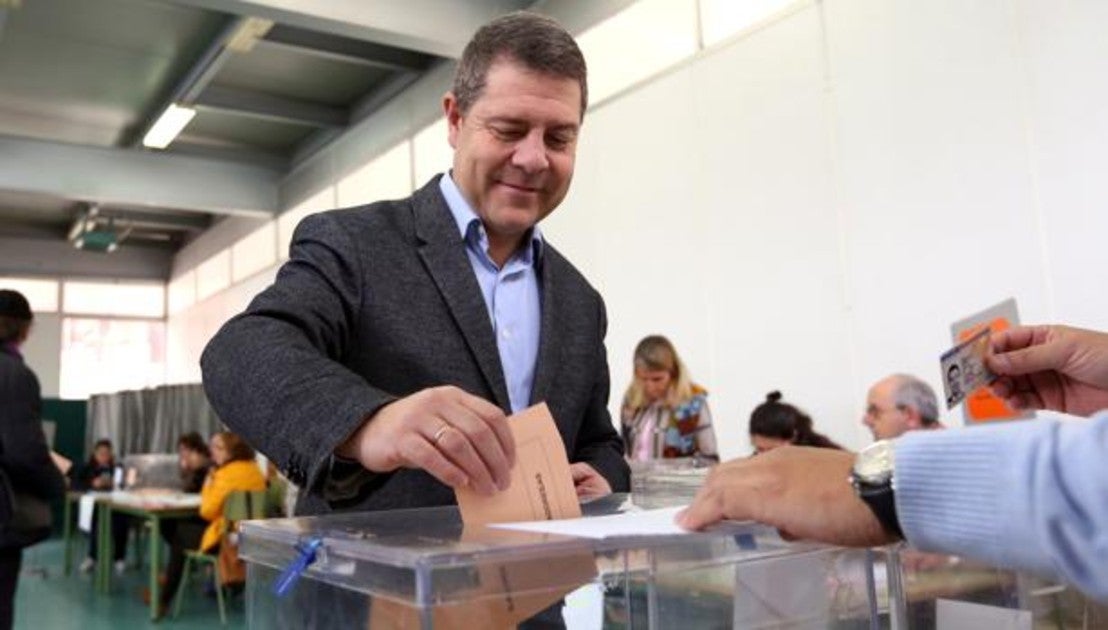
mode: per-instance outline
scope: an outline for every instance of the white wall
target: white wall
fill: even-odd
[[[1098,260],[1108,216],[1102,209],[1108,186],[1100,173],[1108,145],[1108,39],[1099,36],[1108,19],[1108,5],[1092,1],[1057,4],[1043,0],[1002,2],[843,0],[814,4],[711,51],[590,113],[579,155],[578,177],[568,202],[544,226],[544,231],[601,289],[609,304],[613,410],[629,378],[632,346],[644,333],[661,332],[673,337],[697,380],[709,387],[725,455],[745,452],[747,414],[773,388],[812,413],[819,429],[856,448],[870,439],[859,423],[866,387],[894,370],[916,373],[938,387],[937,358],[948,344],[950,322],[1008,296],[1016,296],[1024,321],[1058,320],[1108,328],[1108,269]]]
[[[571,197],[543,226],[545,234],[598,286],[608,302],[613,413],[629,380],[632,345],[646,333],[660,332],[673,337],[698,381],[709,387],[724,455],[747,453],[746,423],[750,411],[772,388],[811,413],[820,431],[858,448],[870,438],[858,422],[869,383],[895,370],[917,373],[938,388],[937,357],[949,344],[949,323],[1011,295],[1017,298],[1024,321],[1058,320],[1108,329],[1108,269],[1097,256],[1108,228],[1108,180],[1101,173],[1108,147],[1108,37],[1108,3],[1091,0],[1057,3],[1046,0],[933,0],[829,0],[803,4],[747,33],[697,54],[676,68],[602,103],[587,115]],[[170,346],[179,374],[196,377],[194,363],[207,338],[273,276],[271,270],[170,318]]]

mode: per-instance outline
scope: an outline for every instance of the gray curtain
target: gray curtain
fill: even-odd
[[[213,433],[225,429],[209,403],[200,384],[162,386],[157,388],[91,396],[89,401],[86,438],[89,449],[98,439],[107,438],[112,440],[117,457],[138,453],[175,453],[177,439],[186,432],[196,431],[206,439]]]

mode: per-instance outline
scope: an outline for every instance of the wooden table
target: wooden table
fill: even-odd
[[[160,598],[160,585],[158,579],[160,567],[162,542],[160,533],[162,520],[191,518],[198,516],[200,498],[198,494],[187,495],[182,493],[164,494],[124,492],[115,492],[98,500],[98,558],[96,582],[98,591],[105,594],[110,592],[112,563],[105,560],[112,557],[111,515],[116,512],[128,514],[145,520],[150,524],[149,543],[149,567],[151,620],[156,620]]]

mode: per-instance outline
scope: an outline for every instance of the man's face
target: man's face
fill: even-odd
[[[961,394],[960,379],[960,369],[957,365],[953,365],[949,368],[948,375],[948,383],[950,390],[953,394]]]
[[[874,385],[868,392],[865,414],[863,418],[863,424],[871,430],[875,440],[889,439],[897,437],[914,428],[910,410],[898,408],[895,403],[894,393],[896,384],[895,380],[885,379]]]
[[[105,445],[97,446],[94,452],[94,457],[97,463],[101,466],[106,466],[112,463],[112,451],[111,447]]]
[[[453,94],[447,94],[444,101],[451,145],[455,150],[453,169],[454,180],[483,223],[493,246],[499,243],[516,245],[525,233],[553,210],[565,197],[572,177],[580,122],[580,87],[574,79],[556,78],[533,72],[509,60],[498,60],[489,67],[484,91],[463,115]]]

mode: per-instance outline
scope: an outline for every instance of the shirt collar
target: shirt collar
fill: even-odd
[[[487,255],[487,240],[480,220],[453,180],[451,172],[447,171],[440,179],[439,186],[463,240],[472,245],[483,243],[482,252]],[[525,264],[532,265],[542,260],[544,241],[540,228],[536,225],[531,228],[529,240],[532,247],[522,249],[514,255],[520,258]]]

